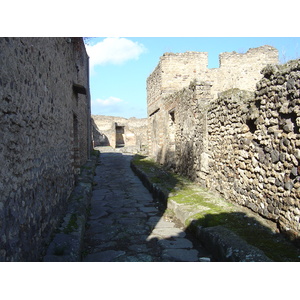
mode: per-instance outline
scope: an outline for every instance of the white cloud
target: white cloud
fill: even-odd
[[[95,65],[112,64],[121,64],[129,60],[134,59],[138,59],[140,55],[146,51],[145,45],[135,42],[125,38],[105,38],[104,40],[94,45],[86,45],[86,49],[88,54],[90,58],[90,65],[92,69]]]
[[[122,102],[123,102],[123,100],[115,97],[110,96],[109,98],[105,99],[97,99],[92,101],[92,105],[93,104],[97,106],[102,106],[106,107],[110,106],[114,106],[119,103]]]
[[[129,104],[129,102],[122,99],[115,97],[111,96],[105,99],[96,99],[91,101],[91,111],[93,115],[100,115],[115,116],[128,118],[132,117],[143,118],[147,117],[146,108],[142,108],[138,105],[134,106]]]
[[[92,100],[91,102],[91,106],[92,114],[99,115],[120,116],[121,116],[124,111],[127,107],[127,102],[119,98],[118,98],[111,96],[106,99],[100,99]]]

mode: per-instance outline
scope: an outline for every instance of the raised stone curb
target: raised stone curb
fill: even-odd
[[[214,256],[218,261],[239,262],[271,262],[271,260],[259,249],[251,245],[228,229],[222,226],[218,226],[205,228],[198,226],[193,232],[196,238],[200,240],[208,250],[212,252]],[[179,220],[184,224],[187,219],[198,212],[192,211],[190,206],[186,207],[184,204],[179,204],[172,200],[168,201],[168,192],[161,190],[159,186],[156,184],[151,183],[146,173],[141,170],[138,166],[131,162],[131,168],[155,198],[167,203],[167,207],[172,210],[178,220]]]
[[[265,255],[263,251],[251,245],[250,245],[241,238],[228,229],[222,226],[217,226],[205,228],[198,226],[196,229],[196,237],[200,239],[207,248],[214,256],[219,258],[221,261],[238,262],[271,262],[271,260]]]
[[[58,229],[51,242],[43,259],[44,262],[77,262],[81,260],[81,254],[83,239],[85,231],[85,227],[88,214],[88,209],[92,195],[94,173],[99,153],[91,156],[91,159],[82,167],[82,171],[78,178],[77,183],[68,200],[68,205],[66,214],[61,225]]]
[[[168,193],[167,191],[163,191],[159,186],[154,183],[151,183],[146,173],[144,172],[139,168],[131,161],[131,167],[135,174],[137,175],[144,185],[151,193],[155,199],[159,199],[161,201],[165,203],[167,203],[168,199]]]

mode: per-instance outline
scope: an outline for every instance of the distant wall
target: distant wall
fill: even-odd
[[[0,38],[0,159],[1,163],[0,176],[0,261],[38,261],[59,221],[65,207],[69,195],[73,187],[76,174],[89,155],[90,145],[90,107],[88,73],[88,59],[83,42],[81,38]]]
[[[147,144],[148,140],[147,135],[147,119],[143,119],[133,118],[128,119],[119,117],[96,115],[92,115],[93,125],[93,131],[94,133],[93,138],[94,146],[107,146],[116,147],[121,146],[125,147],[129,150],[136,151],[147,151]]]

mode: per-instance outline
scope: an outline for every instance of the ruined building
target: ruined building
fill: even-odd
[[[88,64],[88,58],[82,38],[0,38],[0,159],[1,163],[0,174],[0,261],[38,261],[42,252],[49,240],[53,231],[57,226],[75,182],[75,177],[81,166],[88,159],[91,148],[90,106]]]
[[[208,69],[208,52],[165,53],[161,58],[158,65],[147,80],[147,101],[149,121],[149,154],[157,157],[161,156],[161,163],[164,159],[164,147],[165,143],[164,130],[167,124],[172,125],[173,107],[169,107],[165,100],[165,97],[188,86],[192,80],[196,80],[208,82],[211,86],[209,93],[214,100],[217,97],[218,93],[232,88],[236,88],[253,91],[258,80],[262,78],[260,70],[268,64],[278,63],[278,52],[274,47],[267,46],[251,49],[246,54],[241,54],[233,52],[220,54],[219,59],[220,68]]]
[[[125,119],[127,118],[108,116],[96,115],[92,115],[93,141],[95,147],[100,146],[110,146],[114,148],[123,148],[122,150],[133,152],[143,152],[147,151],[147,119],[141,119],[133,118]]]
[[[300,231],[300,131],[300,60],[292,61],[284,65],[278,65],[278,51],[270,45],[248,50],[245,54],[231,53],[220,54],[220,67],[216,69],[207,69],[207,53],[190,52],[177,54],[167,53],[162,56],[158,65],[147,81],[149,152],[156,160],[208,188],[219,193],[226,199],[247,207],[260,215],[277,223],[279,229],[293,239],[299,239]]]

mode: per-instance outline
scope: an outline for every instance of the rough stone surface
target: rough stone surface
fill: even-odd
[[[205,228],[197,227],[197,235],[205,244],[212,253],[222,261],[241,262],[271,262],[271,260],[264,254],[264,252],[253,246],[247,243],[229,230],[221,226],[217,226],[213,227]]]
[[[193,248],[193,244],[188,240],[187,239],[183,239],[177,238],[177,239],[173,241],[165,240],[160,241],[159,243],[162,247],[167,248],[176,248],[174,249],[181,248],[189,248],[187,249]]]
[[[219,93],[229,89],[236,88],[253,91],[258,80],[262,78],[261,70],[269,64],[278,64],[278,50],[268,45],[261,47],[250,49],[244,54],[234,52],[226,53],[221,53],[219,57],[220,67],[213,69],[208,69],[208,52],[165,53],[161,58],[157,66],[147,79],[147,98],[149,133],[148,140],[149,154],[156,156],[164,163],[164,158],[170,155],[173,151],[175,127],[177,115],[173,101],[168,101],[164,98],[189,86],[191,82],[196,80],[200,82],[204,81],[209,83],[211,87],[208,94],[205,89],[198,90],[201,97],[202,107],[204,98],[211,98],[216,99]],[[166,131],[169,131],[169,141],[167,141],[166,135]],[[166,142],[170,144],[166,148]]]
[[[257,77],[250,75],[248,79],[255,84],[247,85],[232,84],[232,89],[225,91],[219,90],[218,96],[214,95],[217,88],[215,81],[194,81],[187,87],[175,92],[171,83],[168,95],[166,81],[163,88],[151,81],[154,75],[158,78],[158,70],[162,71],[162,64],[148,80],[149,90],[160,90],[163,96],[153,98],[152,92],[148,94],[150,154],[159,162],[212,190],[218,192],[226,199],[247,207],[264,217],[278,223],[279,229],[295,241],[300,238],[299,207],[300,186],[299,161],[300,134],[299,127],[300,107],[300,60],[295,60],[283,65],[269,65],[264,67],[260,64],[249,63],[249,68],[261,68],[261,75]],[[269,56],[269,63],[276,63],[276,50],[262,47],[257,49],[258,53]],[[155,112],[154,104],[159,102],[160,109]],[[230,76],[221,80],[230,80]]]
[[[83,241],[87,219],[89,206],[92,195],[93,182],[96,165],[98,158],[98,154],[95,153],[88,162],[84,165],[80,174],[77,179],[77,183],[69,198],[66,213],[61,224],[55,231],[56,232],[51,242],[47,248],[46,254],[43,259],[44,262],[77,262],[81,260],[81,254],[83,245]]]
[[[87,262],[106,262],[110,261],[127,262],[148,262],[187,261],[199,262],[200,258],[204,256],[213,259],[209,252],[196,240],[191,240],[184,228],[167,218],[167,212],[152,196],[137,176],[132,171],[130,165],[132,155],[119,153],[110,147],[99,147],[101,152],[99,163],[96,169],[96,175],[94,179],[97,183],[94,187],[90,209],[91,213],[88,219],[84,242],[82,261]]]
[[[218,226],[205,228],[198,226],[193,231],[193,235],[195,235],[198,240],[214,254],[213,256],[216,261],[233,261],[240,262],[245,261],[249,262],[254,261],[271,261],[261,250],[251,245],[228,229],[222,226]],[[186,239],[177,237],[175,241],[174,238],[168,236],[168,231],[165,232],[165,236],[167,240],[161,238],[161,236],[157,234],[157,229],[150,233],[156,235],[159,243],[162,247],[166,248],[163,253],[164,257],[176,257],[177,261],[181,261],[180,256],[183,255],[176,250],[179,245],[182,248],[190,248],[190,244]],[[194,215],[205,208],[204,207],[200,208],[196,204],[192,206],[191,205],[182,203],[178,205],[172,200],[168,198],[167,206],[175,215],[178,220],[184,225],[190,215]],[[149,190],[154,190],[149,187],[153,184],[146,175],[142,176],[140,175],[144,173],[137,165],[133,164],[135,173],[143,180],[144,185],[148,187]],[[199,250],[200,256],[199,261],[203,262],[207,262],[211,261],[211,257],[207,257],[205,253]],[[194,254],[189,251],[189,258],[192,258]],[[164,196],[157,199],[164,200]],[[168,192],[160,190],[164,193],[168,194]],[[216,201],[216,199],[211,198],[212,201]],[[220,202],[220,206],[225,204],[223,203]]]
[[[80,167],[88,158],[90,146],[90,107],[88,73],[88,59],[83,42],[81,38],[0,38],[0,159],[1,163],[0,176],[0,261],[36,261],[40,259],[43,252],[66,207],[66,202],[72,190]]]
[[[198,257],[198,252],[195,250],[191,250],[173,249],[165,249],[162,254],[163,258],[168,259],[173,259],[176,261],[194,262],[199,260]]]

